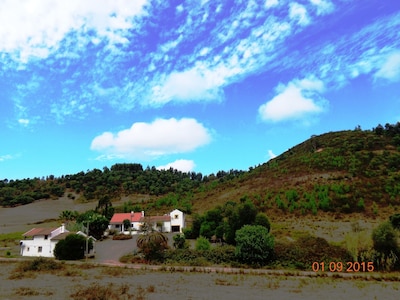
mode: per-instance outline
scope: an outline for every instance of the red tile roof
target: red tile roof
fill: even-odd
[[[56,230],[58,228],[34,228],[23,234],[23,236],[35,236],[46,235],[50,235],[52,231]]]
[[[132,222],[140,222],[140,220],[142,217],[142,213],[140,212],[136,212],[132,213],[115,213],[110,221],[110,224],[122,224],[125,219],[127,219],[131,221]]]

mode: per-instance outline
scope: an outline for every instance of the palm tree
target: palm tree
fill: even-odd
[[[142,235],[138,237],[137,242],[137,246],[141,251],[144,255],[147,260],[155,260],[157,261],[162,260],[163,256],[164,250],[168,249],[168,239],[163,233],[156,231],[152,231],[154,232],[149,232]]]

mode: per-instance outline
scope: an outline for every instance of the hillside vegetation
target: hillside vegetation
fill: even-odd
[[[58,198],[65,195],[77,201],[97,201],[106,195],[113,200],[131,199],[130,205],[157,211],[172,207],[177,207],[188,213],[195,212],[202,213],[218,205],[223,205],[229,201],[238,202],[250,199],[260,211],[272,211],[276,213],[316,214],[320,211],[338,213],[360,212],[369,215],[374,215],[382,207],[396,207],[400,202],[400,124],[379,126],[371,130],[359,129],[327,133],[315,136],[292,148],[276,158],[256,167],[250,167],[248,171],[230,170],[204,176],[195,172],[185,173],[175,170],[158,170],[154,167],[143,168],[140,164],[120,164],[70,175],[55,177],[51,175],[44,178],[38,178],[18,180],[0,180],[0,206],[12,206],[30,203],[36,200],[50,198]],[[125,210],[132,209],[129,205],[125,205]]]

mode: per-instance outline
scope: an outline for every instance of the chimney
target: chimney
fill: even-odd
[[[146,216],[145,215],[145,212],[143,210],[142,212],[142,217]]]
[[[65,231],[65,225],[63,222],[61,225],[61,232],[59,233],[64,233]]]

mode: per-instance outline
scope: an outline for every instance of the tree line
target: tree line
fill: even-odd
[[[104,194],[114,198],[132,194],[165,195],[169,193],[174,193],[180,195],[197,188],[202,182],[206,182],[233,178],[239,176],[245,172],[236,170],[224,171],[220,171],[215,174],[205,175],[199,172],[183,172],[175,169],[159,170],[154,167],[147,167],[144,169],[142,165],[137,163],[122,163],[111,166],[111,168],[103,167],[103,170],[95,169],[68,175],[63,175],[59,177],[52,175],[40,178],[39,177],[17,180],[10,180],[6,179],[0,180],[0,205],[9,207],[20,205],[28,204],[36,200],[43,199],[57,198],[62,196],[67,192],[71,194],[76,193],[85,200],[90,201],[100,199]]]

